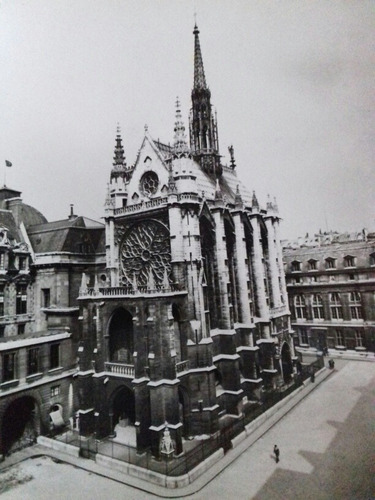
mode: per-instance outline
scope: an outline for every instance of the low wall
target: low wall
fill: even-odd
[[[224,453],[223,449],[219,449],[196,467],[188,473],[177,477],[168,476],[131,464],[109,457],[99,454],[96,455],[96,463],[101,466],[147,481],[157,485],[173,489],[180,488],[188,485],[194,481],[198,477],[205,472],[223,457]]]
[[[75,446],[56,440],[49,438],[45,436],[37,436],[37,443],[51,449],[56,450],[71,456],[79,457],[79,448]]]

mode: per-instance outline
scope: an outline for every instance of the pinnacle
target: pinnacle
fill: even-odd
[[[194,89],[205,89],[207,88],[204,70],[202,55],[200,46],[199,35],[199,31],[197,25],[195,24],[193,33],[195,37],[194,61]]]

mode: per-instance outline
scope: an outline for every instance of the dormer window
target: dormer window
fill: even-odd
[[[370,264],[371,266],[375,266],[375,253],[374,251],[371,255],[370,253]]]
[[[301,262],[299,261],[293,261],[291,264],[291,271],[294,272],[300,272],[301,270]]]
[[[344,266],[347,267],[355,267],[355,257],[350,255],[348,255],[344,257]]]
[[[336,259],[329,257],[325,260],[326,265],[326,269],[335,269],[336,267]]]
[[[315,259],[310,259],[308,262],[308,270],[311,271],[317,270],[317,264],[319,262]]]

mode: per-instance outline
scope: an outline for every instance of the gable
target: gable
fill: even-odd
[[[168,186],[168,172],[167,167],[160,153],[157,149],[152,140],[146,135],[143,142],[133,169],[132,176],[127,186],[128,198],[128,205],[139,203],[143,201],[147,201],[154,198],[158,198],[166,195],[166,186]]]

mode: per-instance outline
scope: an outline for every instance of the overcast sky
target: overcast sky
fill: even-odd
[[[6,170],[6,185],[22,192],[23,200],[39,209],[50,221],[68,216],[70,202],[75,204],[75,213],[99,220],[104,214],[104,203],[115,143],[116,125],[120,123],[128,163],[133,164],[147,124],[151,136],[167,143],[173,141],[176,96],[180,97],[184,122],[187,127],[193,77],[194,13],[196,9],[206,78],[218,116],[220,151],[228,163],[228,146],[233,144],[239,176],[257,193],[260,203],[265,205],[267,193],[277,198],[282,219],[282,236],[288,238],[327,228],[342,231],[375,230],[374,197],[375,180],[374,145],[375,1],[283,0],[201,0],[197,1],[139,0],[0,0],[0,185],[3,181],[6,158],[14,164]]]

